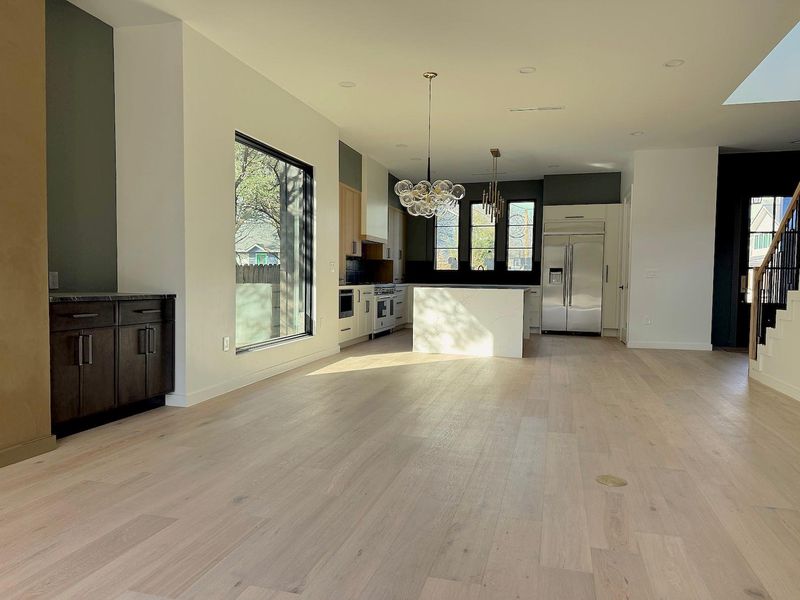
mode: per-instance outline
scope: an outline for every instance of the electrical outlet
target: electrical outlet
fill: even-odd
[[[651,317],[647,316],[645,316],[643,321],[645,326],[651,326],[653,323],[653,321]]]
[[[644,275],[644,277],[650,279],[654,278],[658,278],[658,270],[656,269],[646,269]]]
[[[228,336],[224,336],[222,342],[223,340],[223,351],[227,351],[226,352],[230,350],[230,337]]]
[[[336,270],[334,261],[330,261],[329,264],[329,268],[331,273],[334,273]]]
[[[59,279],[58,272],[48,272],[48,285],[49,289],[53,290],[59,288]]]

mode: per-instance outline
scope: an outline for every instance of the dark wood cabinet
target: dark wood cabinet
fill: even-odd
[[[53,432],[57,435],[65,435],[163,404],[165,395],[174,390],[174,296],[136,298],[126,294],[120,299],[113,297],[81,301],[80,296],[70,296],[67,302],[56,296],[51,297],[51,408]]]
[[[140,325],[122,326],[119,330],[119,392],[118,401],[122,405],[165,394],[174,389],[174,323],[165,321]]]

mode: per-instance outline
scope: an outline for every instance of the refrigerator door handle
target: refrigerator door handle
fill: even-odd
[[[570,307],[572,306],[573,278],[573,251],[574,249],[572,244],[570,242],[569,247],[569,301],[568,306]]]
[[[564,246],[564,263],[562,279],[562,305],[566,308],[567,286],[567,279],[569,271],[569,265],[568,261],[569,257],[569,246],[568,244]]]

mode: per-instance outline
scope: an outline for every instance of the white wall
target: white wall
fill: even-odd
[[[114,34],[117,190],[118,287],[121,292],[176,292],[176,394],[186,394],[185,360],[186,354],[185,305],[186,295],[183,173],[182,26],[178,21],[159,25],[116,28]]]
[[[718,147],[674,150],[645,150],[634,153],[633,193],[631,211],[629,320],[628,345],[632,347],[710,350],[713,282],[715,219]]]
[[[184,382],[167,401],[174,405],[190,405],[337,351],[338,238],[338,127],[183,23],[165,25],[117,29],[119,58],[117,62],[117,129],[128,132],[118,139],[118,147],[127,146],[125,154],[118,153],[118,164],[131,175],[120,180],[118,219],[120,254],[120,285],[136,284],[178,292],[177,329],[185,326],[185,340],[178,343],[176,371],[184,374]],[[238,130],[313,166],[315,179],[314,260],[314,316],[316,336],[245,354],[222,351],[222,337],[235,338],[234,200],[234,134]],[[148,205],[155,204],[179,207],[179,218],[160,221],[154,249],[139,253],[141,235],[162,217]],[[172,80],[164,92],[164,71],[178,75],[180,94],[172,93]],[[180,140],[174,144],[174,121],[179,124]],[[152,172],[157,176],[153,182],[131,181],[135,177],[147,180]],[[157,135],[161,125],[170,129],[169,136]],[[149,96],[154,96],[141,107],[131,106]],[[173,247],[175,257],[163,253]],[[177,63],[174,56],[175,44],[179,49]],[[139,163],[147,163],[147,170],[139,169]]]
[[[338,127],[192,29],[185,25],[183,31],[186,236],[187,260],[187,393],[184,403],[192,404],[311,360],[338,351]],[[222,351],[222,336],[234,337],[235,325],[234,203],[234,132],[238,130],[313,166],[315,183],[314,264],[314,318],[318,334],[310,338],[240,355]]]

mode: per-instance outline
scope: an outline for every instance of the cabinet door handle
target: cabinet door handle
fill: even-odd
[[[609,265],[605,265],[605,282],[608,283],[609,267]]]
[[[72,315],[72,318],[78,319],[89,318],[93,318],[99,316],[98,313],[78,313]]]
[[[343,332],[351,330],[351,328],[349,327],[347,328],[342,329],[339,331]]]
[[[93,362],[93,334],[88,334],[90,335],[85,336],[88,340],[87,364],[92,366]]]
[[[368,299],[366,302],[366,309],[365,311],[367,314],[370,313],[370,302]]]
[[[356,253],[356,243],[354,240],[352,243],[352,252],[354,256]]]
[[[79,334],[77,340],[78,344],[77,353],[77,365],[80,366],[83,364],[83,359],[84,355],[83,348],[83,340],[84,336],[81,334]]]
[[[158,309],[141,309],[134,311],[141,314],[151,314],[158,313],[162,312],[160,308]]]
[[[146,338],[148,329],[147,328],[143,329],[140,329],[137,331],[138,335],[138,354],[147,354],[147,346],[146,348],[147,343]]]
[[[154,333],[156,331],[152,328],[147,328],[148,349],[148,353],[153,354],[156,352],[156,345]]]
[[[401,248],[399,251],[399,259],[403,260],[402,259],[403,250]]]

